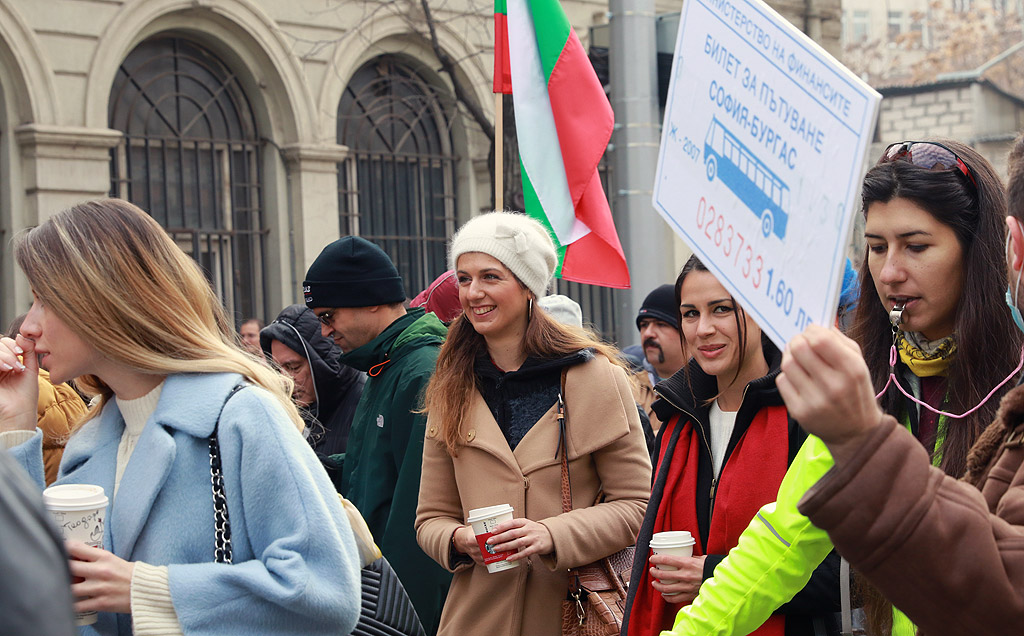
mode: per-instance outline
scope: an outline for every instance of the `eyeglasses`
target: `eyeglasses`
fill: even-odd
[[[331,326],[334,310],[330,309],[321,313],[317,315],[318,320],[325,326]]]
[[[978,186],[974,176],[968,165],[952,150],[938,142],[904,141],[891,144],[886,148],[877,164],[901,160],[907,161],[916,166],[931,170],[957,169],[970,180],[976,191]]]

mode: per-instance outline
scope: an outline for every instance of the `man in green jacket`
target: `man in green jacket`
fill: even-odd
[[[424,390],[435,368],[436,357],[448,331],[438,318],[420,308],[405,310],[405,285],[389,257],[377,246],[361,237],[346,236],[328,245],[308,269],[303,285],[305,301],[320,320],[323,336],[333,339],[343,352],[339,361],[369,374],[355,413],[345,455],[343,459],[341,493],[360,510],[381,550],[399,576],[428,634],[435,634],[452,575],[423,553],[416,541],[414,523],[418,497],[426,417],[419,413]]]

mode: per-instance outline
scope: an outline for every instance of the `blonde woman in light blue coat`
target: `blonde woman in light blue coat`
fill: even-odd
[[[34,302],[16,339],[0,339],[0,446],[7,447],[42,487],[41,433],[34,428],[38,361],[57,383],[76,378],[80,388],[96,397],[88,414],[68,442],[57,482],[101,485],[110,498],[103,549],[69,541],[76,611],[99,611],[97,623],[82,628],[82,634],[211,634],[347,634],[359,615],[360,585],[358,556],[349,524],[327,475],[299,432],[303,424],[290,400],[290,382],[239,348],[229,321],[198,267],[147,214],[125,201],[107,200],[79,204],[17,238],[14,255],[33,288]],[[215,562],[216,533],[211,483],[211,436],[218,441],[231,535],[232,563]]]

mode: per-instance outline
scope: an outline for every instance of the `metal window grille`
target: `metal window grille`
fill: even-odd
[[[262,217],[260,137],[252,107],[235,74],[217,57],[197,43],[180,37],[156,36],[137,46],[121,64],[108,101],[110,127],[124,132],[124,140],[112,150],[110,195],[131,201],[154,216],[182,249],[198,261],[229,313],[241,318],[265,314],[264,238],[267,233]]]
[[[355,72],[339,103],[337,141],[351,149],[351,155],[337,166],[340,224],[342,233],[359,235],[379,245],[391,258],[405,281],[407,294],[413,296],[446,270],[446,240],[455,230],[455,166],[450,129],[454,107],[452,99],[425,81],[411,66],[395,56],[382,56],[368,63]]]

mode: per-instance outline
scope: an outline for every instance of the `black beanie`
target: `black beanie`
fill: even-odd
[[[679,317],[675,299],[675,287],[671,284],[664,284],[655,289],[647,295],[638,313],[636,320],[637,327],[639,330],[641,320],[645,318],[654,318],[670,324],[679,330]]]
[[[381,248],[367,240],[356,236],[344,236],[325,247],[306,272],[303,288],[306,307],[328,308],[337,307],[364,307],[402,302],[406,300],[403,280],[389,257]]]

